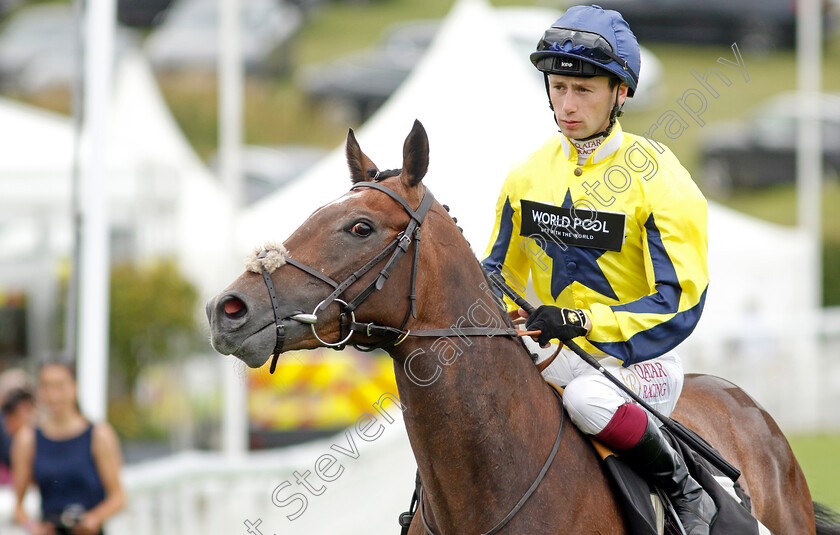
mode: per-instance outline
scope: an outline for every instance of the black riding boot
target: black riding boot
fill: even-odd
[[[716,505],[712,499],[690,475],[680,454],[670,446],[655,423],[649,418],[645,432],[640,441],[629,450],[622,452],[622,456],[638,468],[669,496],[687,535],[709,535],[711,523],[717,513]]]

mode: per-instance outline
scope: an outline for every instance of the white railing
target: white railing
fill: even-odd
[[[687,372],[707,373],[725,378],[738,385],[763,406],[786,433],[805,433],[817,431],[840,431],[840,412],[834,409],[840,405],[840,308],[825,309],[816,320],[805,317],[776,318],[772,321],[732,321],[729,332],[724,335],[705,336],[700,332],[679,348]]]
[[[390,424],[380,419],[385,429],[381,436],[366,443],[353,428],[332,438],[294,447],[256,452],[236,461],[212,452],[184,452],[161,459],[129,466],[124,469],[122,478],[129,500],[126,509],[113,518],[106,527],[107,535],[250,535],[275,535],[314,535],[319,533],[364,534],[400,532],[396,521],[399,513],[407,509],[413,488],[415,465],[400,418]],[[13,497],[10,489],[0,489],[0,534],[23,535],[23,531],[11,524]],[[36,518],[39,504],[36,491],[29,491],[26,507]],[[316,461],[330,454],[336,461],[329,469],[317,468]],[[301,499],[292,497],[297,494],[308,500],[304,510]],[[318,471],[333,480],[327,481],[318,476]],[[294,521],[286,518],[298,514]]]

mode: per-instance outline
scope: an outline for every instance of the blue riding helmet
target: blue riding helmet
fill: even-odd
[[[639,46],[635,36],[620,13],[594,5],[572,7],[547,30],[538,44],[537,50],[530,55],[531,62],[543,73],[586,77],[602,75],[615,75],[629,87],[627,97],[632,97],[637,86],[641,63]]]

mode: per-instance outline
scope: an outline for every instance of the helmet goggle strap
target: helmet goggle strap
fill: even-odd
[[[552,55],[540,58],[536,62],[536,67],[541,71],[551,74],[557,74],[586,77],[615,74],[610,71],[582,59],[569,56]]]

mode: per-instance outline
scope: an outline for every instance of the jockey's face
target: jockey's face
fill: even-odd
[[[605,76],[598,76],[586,78],[549,74],[549,96],[554,109],[556,119],[562,133],[568,137],[578,139],[587,137],[606,129],[609,123],[609,116],[615,101],[615,87],[610,88],[609,77]],[[619,88],[619,105],[624,102],[627,92],[627,87],[624,83]]]

